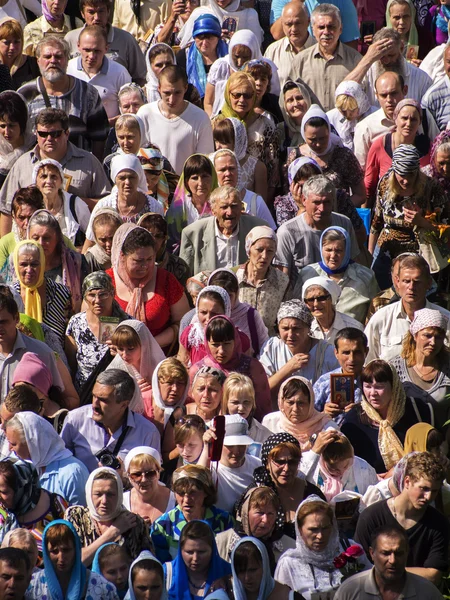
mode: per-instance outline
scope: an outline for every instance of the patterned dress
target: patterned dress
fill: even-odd
[[[115,586],[107,581],[102,575],[88,571],[87,574],[87,581],[86,594],[82,597],[86,600],[118,600]],[[35,600],[40,597],[43,600],[53,600],[47,582],[44,569],[34,573],[29,587],[25,595],[25,600]]]

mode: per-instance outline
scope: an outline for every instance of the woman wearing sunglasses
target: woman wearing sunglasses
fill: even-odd
[[[164,513],[173,509],[176,503],[174,494],[165,486],[160,483],[159,478],[161,471],[161,458],[158,451],[148,446],[139,446],[130,451],[127,455],[124,464],[126,473],[132,489],[124,493],[123,504],[126,509],[141,516],[146,523],[152,523]]]

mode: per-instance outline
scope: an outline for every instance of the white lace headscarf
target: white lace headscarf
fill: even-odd
[[[188,335],[188,342],[191,347],[198,348],[204,344],[204,326],[201,325],[198,318],[199,302],[202,296],[206,292],[215,292],[222,298],[225,309],[224,315],[229,318],[231,315],[231,301],[229,295],[225,289],[221,287],[213,285],[208,285],[200,291],[197,298],[196,307],[196,313],[191,322],[192,327],[191,328]]]

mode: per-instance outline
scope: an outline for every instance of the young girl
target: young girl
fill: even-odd
[[[174,439],[178,455],[180,460],[178,466],[182,466],[186,464],[196,464],[200,456],[203,449],[203,436],[206,431],[206,425],[203,419],[198,415],[191,415],[181,418],[176,424],[174,430]]]
[[[112,241],[115,233],[122,223],[122,221],[116,210],[106,207],[99,210],[93,221],[92,227],[95,240],[95,245],[90,247],[87,251],[85,255],[86,260],[90,268],[90,272],[101,270],[105,271],[111,267],[111,255]]]
[[[167,594],[164,584],[164,574],[162,564],[148,551],[143,551],[131,565],[128,582],[129,589],[128,600],[167,600]]]
[[[116,587],[116,590],[120,600],[124,598],[128,590],[128,577],[131,561],[131,559],[124,547],[112,542],[103,545],[98,549],[95,555],[91,571],[101,575]]]

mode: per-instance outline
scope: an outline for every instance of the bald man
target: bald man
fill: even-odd
[[[277,65],[281,88],[282,88],[287,78],[292,67],[292,63],[295,56],[304,49],[314,45],[315,41],[313,37],[309,35],[308,29],[309,25],[309,15],[303,3],[298,0],[294,0],[284,6],[280,18],[283,37],[277,41],[269,45],[264,55],[271,60]]]

